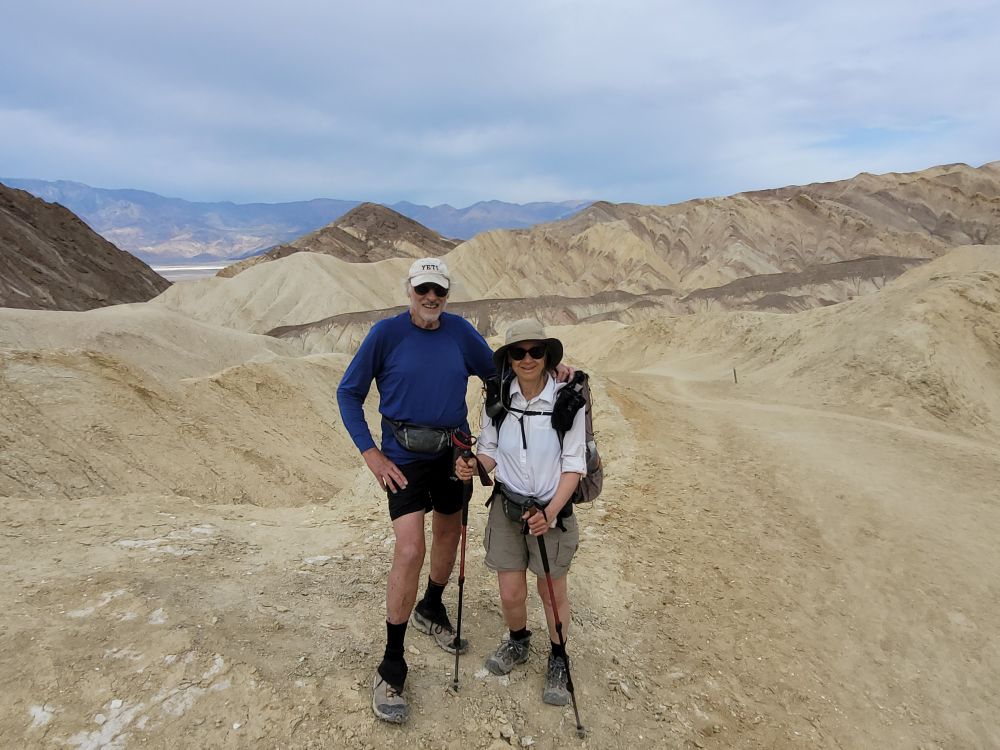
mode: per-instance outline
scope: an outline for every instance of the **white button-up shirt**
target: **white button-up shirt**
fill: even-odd
[[[497,464],[495,477],[516,493],[535,497],[543,504],[548,503],[554,496],[562,473],[573,472],[586,476],[585,439],[585,408],[580,408],[575,417],[571,429],[565,434],[561,451],[557,432],[551,426],[551,415],[525,415],[513,410],[508,412],[498,432],[485,412],[485,403],[480,421],[483,426],[477,444],[479,453],[493,458]],[[551,412],[554,406],[556,394],[564,385],[547,375],[547,381],[541,392],[529,401],[524,398],[516,378],[510,384],[510,405],[514,408],[528,411]]]

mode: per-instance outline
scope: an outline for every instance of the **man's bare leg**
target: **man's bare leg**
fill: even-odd
[[[446,515],[433,510],[432,517],[432,539],[430,561],[430,579],[442,585],[447,583],[453,570],[461,537],[461,511]]]
[[[394,723],[405,723],[409,713],[408,704],[401,694],[408,670],[404,655],[404,641],[408,619],[415,602],[425,551],[422,511],[405,515],[393,521],[395,540],[394,556],[388,579],[386,593],[386,625],[387,637],[385,653],[374,680],[372,705],[377,718]]]
[[[418,591],[420,574],[425,556],[424,515],[421,511],[398,517],[393,523],[395,538],[394,556],[387,583],[386,600],[387,621],[393,624],[399,624],[407,622],[414,605]]]
[[[461,538],[461,512],[445,515],[434,510],[432,518],[432,542],[430,556],[430,571],[427,588],[423,598],[416,605],[412,621],[416,628],[432,636],[439,646],[450,653],[454,653],[457,646],[463,654],[468,648],[468,640],[462,637],[460,645],[455,643],[454,628],[442,599],[442,594],[454,568],[457,552],[457,548]]]

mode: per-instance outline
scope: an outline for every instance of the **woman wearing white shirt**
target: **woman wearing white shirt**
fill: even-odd
[[[507,409],[498,430],[488,416],[484,405],[481,434],[478,440],[478,461],[489,472],[495,468],[498,488],[491,499],[489,518],[484,537],[487,566],[497,572],[503,615],[510,633],[486,662],[487,670],[501,676],[528,659],[531,632],[527,628],[527,569],[536,574],[539,595],[544,606],[551,646],[543,698],[546,703],[565,706],[569,701],[564,645],[571,616],[566,577],[580,538],[570,500],[582,476],[586,474],[584,409],[579,409],[561,441],[550,420],[558,391],[563,387],[550,373],[562,360],[563,346],[558,339],[546,337],[542,325],[533,320],[520,320],[509,327],[504,344],[493,357],[502,381],[513,370],[514,377],[502,405]],[[563,638],[560,645],[538,542],[543,536]],[[456,473],[461,480],[472,479],[474,463],[457,460]]]

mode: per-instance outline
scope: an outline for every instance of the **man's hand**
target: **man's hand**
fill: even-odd
[[[370,470],[376,478],[381,488],[394,493],[407,486],[407,480],[401,470],[378,449],[373,447],[363,452],[362,456]]]
[[[476,460],[474,456],[467,459],[460,456],[456,459],[455,470],[455,474],[458,479],[464,482],[471,481],[476,472]]]
[[[576,369],[563,363],[559,363],[555,369],[555,375],[557,382],[567,382],[571,380],[575,374]]]

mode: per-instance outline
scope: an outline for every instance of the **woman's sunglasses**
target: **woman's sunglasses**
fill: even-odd
[[[440,298],[447,297],[449,290],[437,284],[431,283],[423,283],[412,287],[417,294],[422,296],[427,294],[430,290],[434,291],[436,296]]]
[[[510,358],[515,361],[520,361],[524,359],[526,355],[530,355],[533,360],[540,360],[544,358],[547,348],[543,345],[536,345],[527,349],[519,347],[510,347],[508,351]]]

